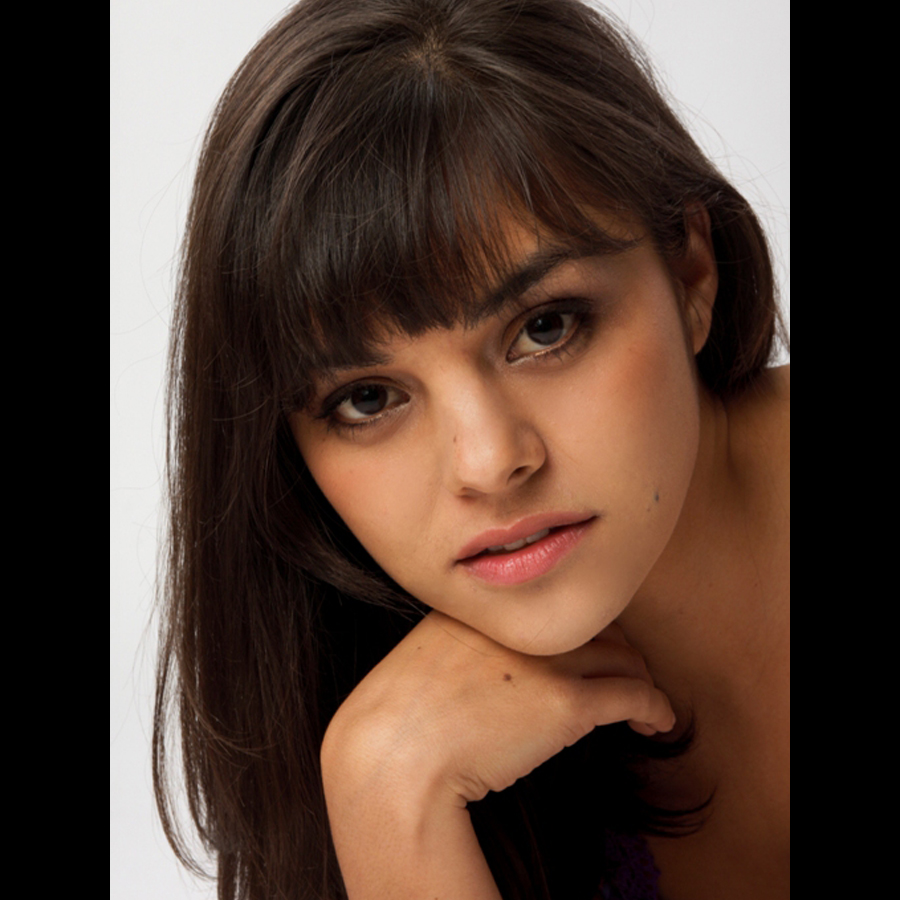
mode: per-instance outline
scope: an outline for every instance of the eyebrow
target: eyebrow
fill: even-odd
[[[566,262],[613,252],[609,247],[587,246],[550,248],[535,252],[527,257],[524,263],[508,276],[488,297],[482,306],[482,312],[479,318],[486,317],[496,313],[511,301],[520,297],[547,277],[555,268]]]

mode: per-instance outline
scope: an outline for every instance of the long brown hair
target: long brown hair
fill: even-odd
[[[616,253],[624,243],[599,231],[587,209],[604,209],[637,218],[666,259],[683,252],[687,211],[700,203],[709,211],[720,280],[710,338],[698,357],[699,374],[710,389],[726,397],[747,388],[769,360],[779,323],[767,241],[750,207],[703,155],[666,103],[641,52],[623,30],[576,0],[303,0],[253,48],[227,87],[206,136],[191,204],[175,315],[169,377],[169,543],[161,583],[162,646],[154,734],[154,782],[165,831],[183,863],[198,867],[171,804],[180,768],[194,829],[217,860],[219,898],[339,898],[345,895],[330,838],[319,772],[318,751],[328,720],[352,688],[407,630],[424,608],[382,573],[334,513],[309,476],[287,426],[287,414],[305,404],[316,369],[370,357],[375,334],[391,328],[411,334],[490,313],[481,293],[507,263],[500,224],[511,212],[561,241]],[[602,868],[582,844],[540,831],[555,802],[568,809],[605,752],[613,763],[658,746],[612,727],[570,749],[577,766],[546,765],[501,795],[490,795],[474,819],[504,897],[588,896]],[[596,826],[664,828],[666,812],[642,807],[622,766],[595,786],[609,817]]]

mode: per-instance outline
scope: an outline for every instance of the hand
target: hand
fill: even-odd
[[[425,617],[362,681],[337,711],[326,733],[322,753],[327,795],[330,785],[370,799],[408,795],[412,804],[449,803],[459,806],[483,798],[489,791],[503,790],[597,726],[624,720],[644,735],[670,730],[676,721],[668,700],[653,684],[642,657],[628,645],[620,627],[614,623],[581,648],[556,656],[530,656],[508,649],[462,623],[435,611]]]

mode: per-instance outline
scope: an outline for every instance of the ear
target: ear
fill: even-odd
[[[693,204],[685,211],[687,238],[684,253],[671,262],[671,270],[679,285],[686,332],[691,342],[695,355],[704,347],[710,331],[714,305],[718,287],[718,273],[712,241],[710,217],[705,207],[699,204]]]

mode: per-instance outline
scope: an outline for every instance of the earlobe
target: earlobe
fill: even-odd
[[[674,262],[673,272],[682,287],[683,315],[695,355],[704,347],[710,331],[714,305],[718,287],[718,272],[711,235],[711,222],[707,210],[701,204],[693,204],[685,210],[687,238],[684,254]]]

